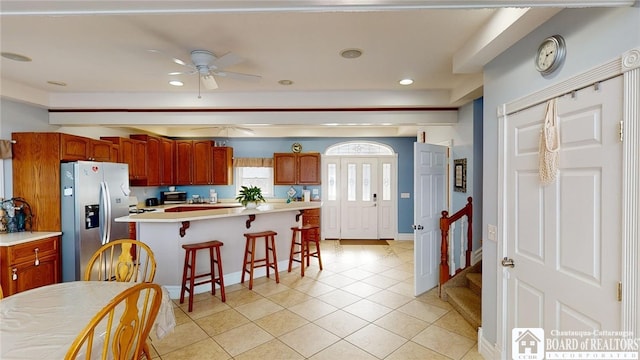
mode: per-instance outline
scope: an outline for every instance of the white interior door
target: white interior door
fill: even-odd
[[[507,117],[505,125],[505,173],[504,256],[513,260],[515,267],[505,269],[507,354],[511,354],[511,328],[544,328],[547,333],[552,330],[619,330],[621,325],[621,308],[616,295],[616,287],[621,275],[621,213],[622,145],[619,139],[618,121],[622,118],[622,78],[618,77],[602,83],[597,91],[592,87],[579,91],[574,98],[568,95],[558,99],[557,110],[561,138],[559,171],[555,183],[541,187],[538,178],[538,152],[539,132],[543,122],[546,104],[536,106]]]
[[[415,292],[416,296],[438,285],[439,274],[440,246],[441,233],[439,227],[439,222],[441,211],[446,210],[447,164],[447,147],[443,146],[423,143],[414,143],[414,150],[414,270]]]
[[[346,239],[378,239],[378,180],[378,159],[374,157],[343,157],[341,160],[341,211],[341,238]]]

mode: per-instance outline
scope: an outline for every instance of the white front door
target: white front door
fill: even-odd
[[[551,330],[619,330],[621,326],[621,308],[616,295],[616,287],[621,278],[621,213],[622,145],[619,139],[618,123],[622,116],[622,78],[618,77],[600,84],[598,91],[591,87],[577,92],[574,97],[566,95],[557,100],[557,121],[560,127],[559,171],[555,182],[546,186],[541,186],[538,177],[538,152],[539,134],[544,118],[546,104],[541,104],[508,116],[504,125],[505,163],[504,256],[513,260],[514,268],[505,267],[503,288],[506,293],[506,354],[511,355],[511,328],[543,328],[548,336]]]
[[[448,162],[447,155],[447,147],[423,143],[414,143],[414,150],[414,255],[414,266],[415,296],[421,294],[438,285],[440,256],[440,245],[441,233],[439,227],[439,221],[442,211],[446,210],[447,166]]]
[[[346,239],[378,239],[378,198],[379,194],[378,185],[378,159],[374,157],[350,157],[341,159],[341,168],[340,172],[341,180],[341,230],[341,238]]]

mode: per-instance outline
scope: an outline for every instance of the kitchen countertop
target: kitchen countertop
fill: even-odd
[[[310,202],[293,202],[289,203],[281,202],[270,202],[264,203],[254,209],[248,209],[229,203],[205,204],[177,204],[164,206],[164,208],[189,206],[198,207],[213,205],[211,210],[198,210],[182,212],[168,212],[158,211],[136,214],[120,217],[115,219],[116,222],[131,222],[162,223],[191,221],[240,216],[255,215],[269,213],[300,210],[319,208],[323,204],[319,201],[312,201]],[[227,207],[220,209],[215,205]],[[228,206],[235,206],[230,208]]]
[[[61,232],[22,232],[6,233],[0,234],[0,246],[11,246],[33,241],[43,239],[49,238],[54,236],[58,236],[62,234]]]

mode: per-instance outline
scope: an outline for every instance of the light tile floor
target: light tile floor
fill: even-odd
[[[247,290],[247,282],[226,287],[226,303],[221,302],[218,291],[215,297],[208,293],[195,295],[193,312],[187,313],[187,300],[181,305],[174,299],[177,325],[173,333],[160,340],[152,337],[153,358],[159,359],[243,359],[277,360],[294,359],[332,360],[385,359],[391,360],[420,359],[482,359],[477,350],[477,333],[449,304],[439,300],[436,288],[418,297],[413,297],[413,241],[388,241],[390,245],[339,245],[338,241],[324,240],[321,247],[324,270],[320,271],[314,258],[303,279],[297,266],[291,273],[281,272],[279,285],[273,279],[255,278],[253,290]]]

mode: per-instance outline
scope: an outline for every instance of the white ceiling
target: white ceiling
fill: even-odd
[[[140,128],[167,135],[195,135],[184,130],[198,127],[242,125],[256,129],[256,135],[281,134],[284,126],[293,134],[304,129],[314,135],[330,135],[336,128],[321,127],[327,117],[316,115],[329,111],[342,114],[338,119],[348,118],[341,109],[350,109],[355,122],[364,123],[367,118],[379,118],[375,126],[349,125],[359,135],[376,128],[389,135],[415,134],[415,126],[447,122],[447,112],[428,112],[424,109],[456,108],[482,95],[482,66],[562,9],[560,5],[585,6],[580,1],[544,2],[555,7],[501,8],[510,4],[505,1],[121,1],[3,1],[0,7],[1,51],[26,55],[32,62],[21,62],[0,58],[1,96],[54,109],[84,109],[85,113],[56,112],[52,122],[64,126],[99,124]],[[188,61],[190,52],[197,49],[211,50],[218,57],[230,52],[245,59],[242,63],[228,67],[229,71],[260,75],[261,81],[253,82],[217,77],[219,88],[215,90],[202,89],[198,99],[198,77],[194,75],[169,76],[169,72],[189,70],[171,61],[173,57]],[[340,51],[348,48],[362,49],[363,55],[356,59],[341,58]],[[408,87],[397,84],[401,78],[411,78],[416,82]],[[183,80],[184,87],[174,87],[167,84],[170,79]],[[628,5],[629,1],[599,1],[613,5]],[[277,83],[282,79],[294,81],[289,87]],[[94,111],[107,109],[126,110],[122,113]],[[47,81],[62,82],[67,86],[50,85]],[[272,123],[278,126],[253,126],[257,123]],[[272,113],[257,113],[256,109],[267,109]],[[154,113],[158,108],[172,113]]]

